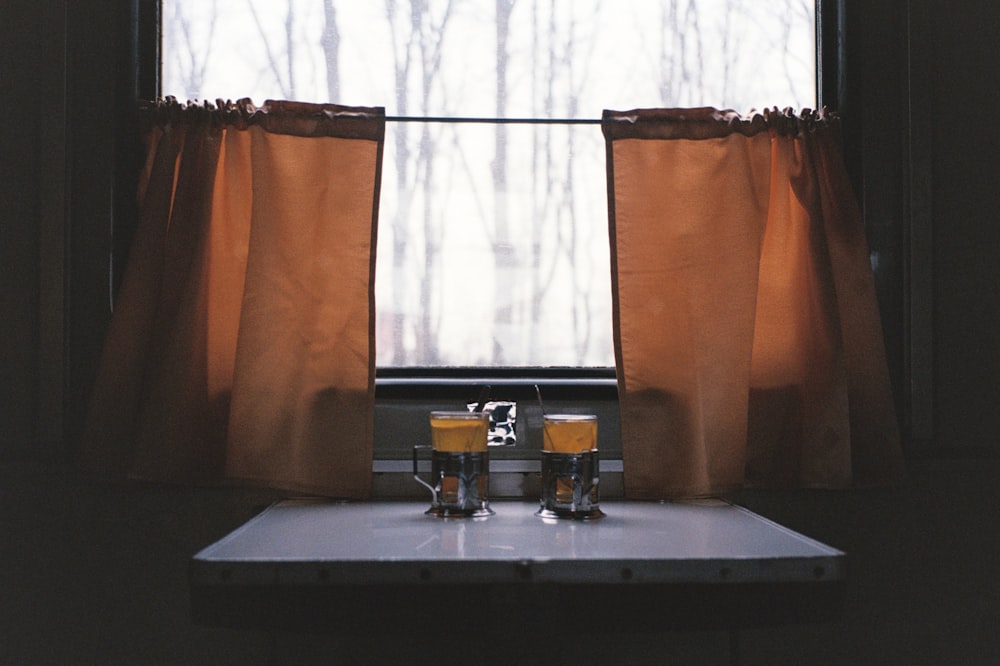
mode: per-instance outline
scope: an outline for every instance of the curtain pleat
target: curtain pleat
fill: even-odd
[[[607,152],[615,348],[618,373],[626,494],[639,499],[719,494],[748,486],[839,488],[892,482],[901,472],[900,447],[863,224],[843,166],[835,120],[820,113],[768,112],[747,117],[706,108],[605,111],[603,123]]]
[[[84,464],[108,476],[198,484],[240,482],[341,497],[364,498],[370,493],[374,408],[374,267],[377,206],[384,132],[382,109],[269,101],[259,109],[247,101],[199,107],[166,100],[142,108],[148,157],[139,188],[140,222],[102,356],[82,448]]]

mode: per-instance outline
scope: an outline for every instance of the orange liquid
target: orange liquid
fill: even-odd
[[[591,451],[597,448],[597,418],[578,418],[554,416],[550,418],[546,416],[543,421],[543,446],[544,450],[557,453],[579,453]],[[573,502],[574,496],[574,483],[572,479],[560,477],[556,479],[556,501],[562,504],[569,504]]]
[[[574,499],[574,482],[572,479],[560,478],[556,478],[556,502],[563,504],[571,504]]]
[[[487,452],[488,418],[487,414],[482,414],[480,418],[463,418],[431,417],[430,421],[433,448],[437,451],[448,452]]]
[[[562,420],[545,418],[543,425],[543,444],[544,450],[558,453],[577,453],[586,452],[597,448],[597,418],[588,420]]]
[[[451,476],[444,476],[441,480],[440,500],[446,503],[454,503],[458,501],[458,478]],[[487,499],[487,478],[484,476],[478,476],[476,480],[476,501],[483,501]]]

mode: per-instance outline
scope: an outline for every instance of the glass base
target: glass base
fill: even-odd
[[[575,453],[566,453],[542,451],[541,460],[542,492],[540,500],[540,508],[536,515],[546,519],[595,520],[606,515],[599,509],[598,481],[599,455],[596,449]]]
[[[433,506],[425,511],[425,515],[441,518],[485,518],[496,514],[489,506],[484,506],[471,509],[461,509],[438,506]]]
[[[559,519],[569,519],[586,521],[599,519],[606,515],[599,508],[595,507],[585,510],[561,509],[550,509],[542,507],[534,515],[544,518]]]

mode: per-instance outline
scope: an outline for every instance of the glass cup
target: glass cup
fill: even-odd
[[[488,446],[489,416],[482,412],[452,411],[434,411],[430,413],[431,446],[421,445],[413,446],[413,478],[432,492],[432,503],[426,514],[444,517],[481,517],[495,514],[489,507],[489,467]],[[418,472],[418,451],[432,449],[431,483],[422,480]]]
[[[543,449],[541,453],[542,485],[541,505],[537,515],[548,518],[594,519],[604,515],[599,506],[599,458],[597,446],[597,415],[567,414],[549,414],[543,416]]]

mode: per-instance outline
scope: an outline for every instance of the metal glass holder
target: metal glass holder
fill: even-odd
[[[432,447],[417,445],[413,451],[413,478],[432,492],[432,505],[424,514],[439,517],[466,517],[481,518],[496,514],[489,506],[489,452],[445,452],[432,450],[431,484],[424,481],[418,473],[418,451]]]
[[[595,520],[605,515],[599,507],[599,452],[595,449],[587,452],[575,453],[560,453],[541,450],[542,492],[540,502],[540,509],[535,514],[544,518],[554,518],[584,520]]]

